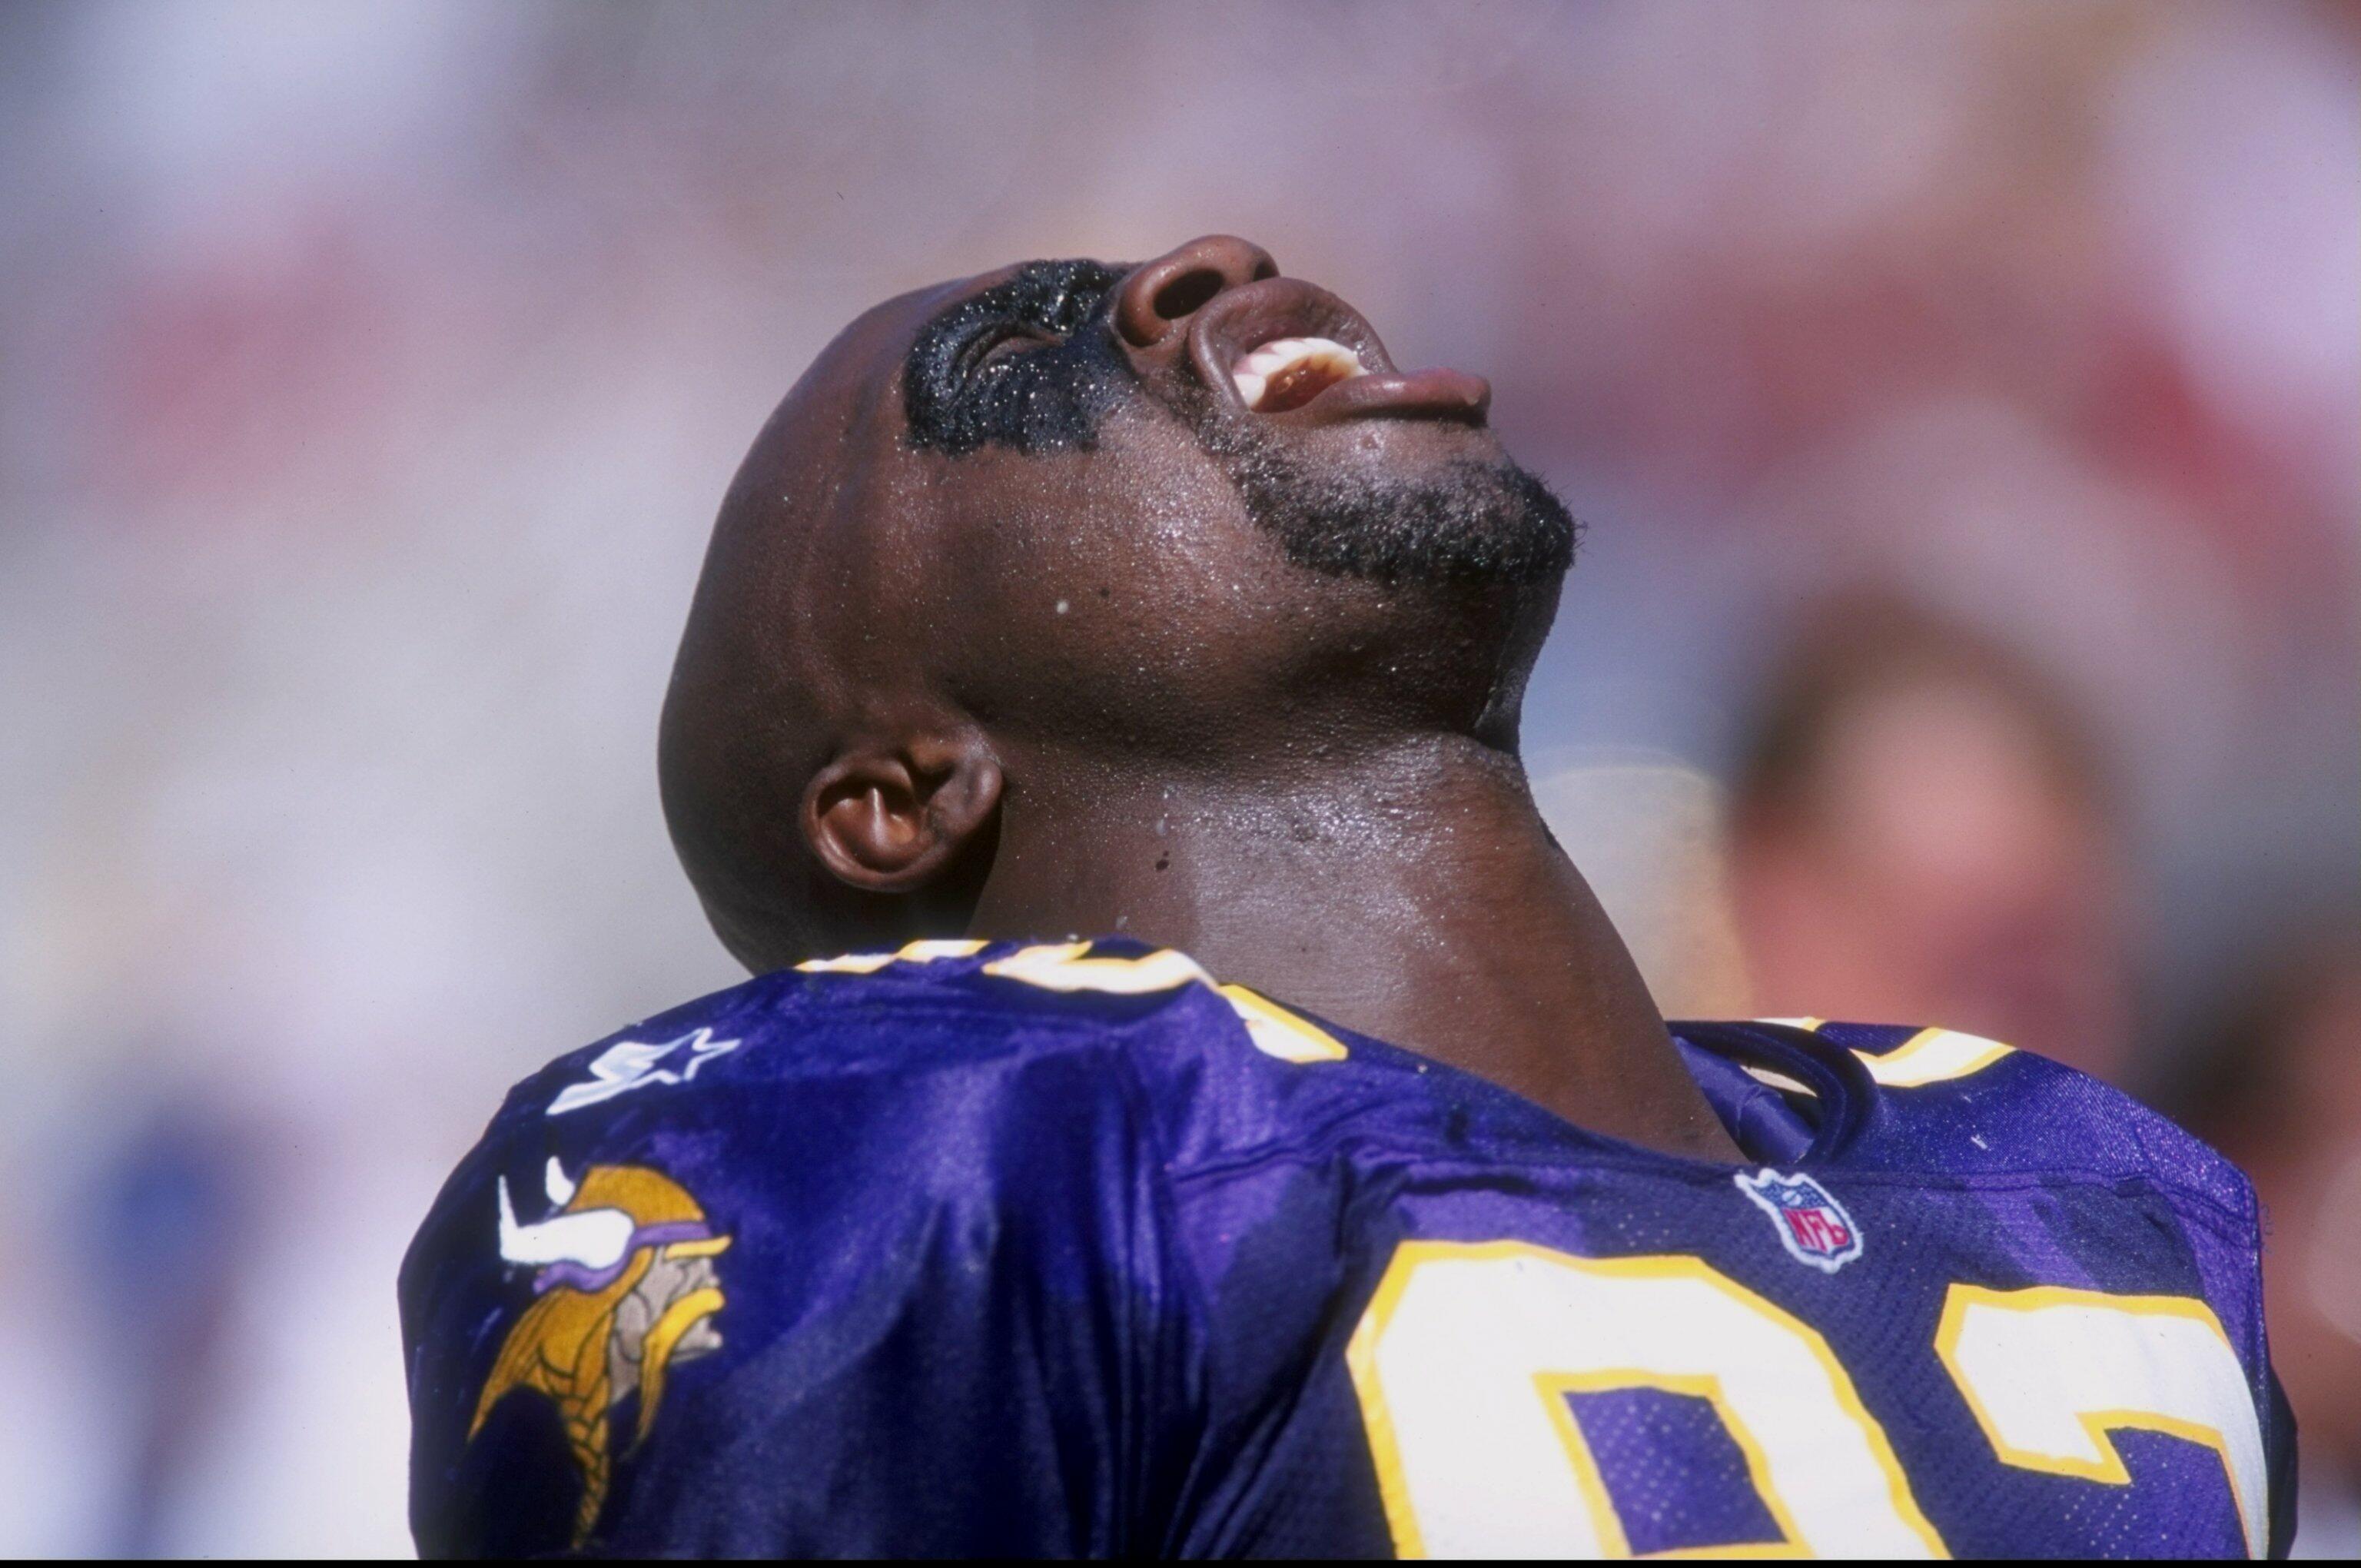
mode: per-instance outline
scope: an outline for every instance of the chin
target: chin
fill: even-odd
[[[1292,562],[1312,571],[1390,584],[1537,586],[1554,583],[1572,565],[1580,526],[1545,482],[1514,463],[1488,431],[1423,422],[1375,430],[1346,425],[1279,436],[1235,428],[1208,433],[1255,521],[1276,538]]]

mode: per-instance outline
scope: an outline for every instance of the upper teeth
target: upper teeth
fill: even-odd
[[[1260,345],[1236,363],[1231,372],[1242,400],[1249,410],[1258,409],[1268,390],[1283,380],[1309,374],[1319,375],[1324,384],[1367,374],[1356,352],[1326,337],[1281,338]]]

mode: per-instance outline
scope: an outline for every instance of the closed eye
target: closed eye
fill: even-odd
[[[983,444],[1000,444],[1024,453],[1087,444],[1098,414],[1113,399],[1131,367],[1119,352],[1109,316],[1112,291],[1123,270],[1095,262],[1072,260],[1025,264],[997,284],[949,304],[919,330],[904,357],[902,387],[910,444],[959,456]]]
[[[1060,340],[1045,333],[1018,324],[1011,323],[981,335],[962,356],[962,379],[972,379],[994,367],[1028,352],[1057,345]]]

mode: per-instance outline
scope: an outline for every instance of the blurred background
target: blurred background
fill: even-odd
[[[708,523],[732,467],[774,400],[840,324],[886,293],[1026,257],[1141,258],[1208,230],[1242,232],[1362,305],[1403,362],[1462,364],[1494,378],[1497,423],[1592,526],[1526,710],[1538,793],[1632,938],[1668,1012],[1906,1018],[2002,1036],[2111,1077],[2232,1147],[2272,1204],[2272,1332],[2305,1427],[2305,1547],[2361,1549],[2361,8],[2334,4],[918,5],[117,5],[0,7],[0,1183],[1,1552],[401,1553],[406,1432],[392,1278],[411,1230],[511,1080],[559,1052],[736,977],[675,868],[653,792],[653,725]]]

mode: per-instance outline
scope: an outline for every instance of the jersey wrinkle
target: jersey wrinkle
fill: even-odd
[[[2257,1474],[2246,1437],[2216,1450],[2169,1434],[2255,1419],[2275,1476],[2293,1441],[2268,1394],[2252,1189],[2219,1157],[2130,1101],[2028,1053],[1940,1057],[1969,1070],[1905,1087],[1877,1083],[1855,1053],[1901,1051],[1918,1031],[1859,1025],[1675,1025],[1709,1100],[1745,1113],[1764,1158],[1741,1169],[1667,1157],[1585,1132],[1503,1088],[1312,1017],[1312,1051],[1260,1036],[1210,982],[1123,986],[1185,971],[1137,944],[1059,945],[1028,970],[1071,988],[985,972],[1014,947],[750,981],[568,1054],[522,1083],[445,1187],[402,1266],[402,1323],[413,1414],[412,1521],[428,1551],[699,1551],[799,1555],[1287,1551],[1319,1556],[1488,1548],[1744,1549],[1774,1528],[1830,1553],[1940,1544],[1961,1555],[2206,1550],[2239,1539],[2234,1481]],[[2102,1334],[2035,1344],[2062,1368],[2140,1365],[2116,1354],[2146,1302],[2217,1322],[2256,1410],[2171,1409],[2123,1440],[2129,1485],[2092,1480],[2093,1461],[2004,1454],[1964,1393],[2002,1334]],[[2037,1422],[2070,1379],[2048,1373],[1976,1383],[1994,1421]],[[2098,1319],[2008,1317],[2059,1301],[2097,1301]],[[1520,1521],[1529,1486],[1558,1500]]]

